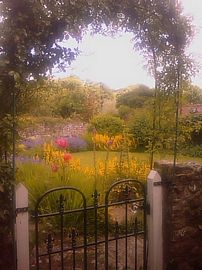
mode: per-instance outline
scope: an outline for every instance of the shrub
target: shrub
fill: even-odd
[[[129,119],[133,112],[133,108],[131,108],[128,106],[124,105],[120,105],[118,108],[118,113],[121,118],[122,119],[127,120]]]
[[[129,124],[129,133],[133,136],[135,140],[137,145],[136,145],[138,150],[143,150],[148,147],[152,137],[152,131],[151,124],[148,118],[143,114],[141,115],[135,115],[131,120]]]
[[[118,117],[110,115],[100,115],[95,117],[91,120],[89,129],[92,133],[94,129],[95,130],[99,133],[104,135],[113,136],[123,133],[124,127],[124,121],[122,120]]]
[[[202,146],[200,145],[196,145],[194,146],[190,146],[181,150],[181,153],[184,155],[193,157],[197,157],[202,158]]]

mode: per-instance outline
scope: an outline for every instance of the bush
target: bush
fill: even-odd
[[[185,145],[185,149],[187,149],[192,148],[192,147],[193,146],[196,146],[196,148],[200,147],[201,144],[202,146],[202,116],[198,115],[189,115],[191,116],[182,119],[181,122],[182,135],[184,136],[185,140],[184,139],[185,143],[186,144],[190,144],[192,145],[191,147],[188,148]]]
[[[129,133],[134,137],[136,144],[136,148],[139,150],[145,150],[148,146],[151,140],[152,136],[152,131],[151,124],[148,118],[143,114],[139,116],[137,116],[137,115],[132,118],[129,124]]]
[[[196,157],[202,158],[202,146],[200,145],[195,145],[197,146],[192,146],[182,149],[181,152],[182,154],[187,156]]]
[[[93,118],[90,123],[89,131],[93,132],[94,129],[100,134],[104,135],[113,136],[123,133],[124,127],[124,121],[122,120],[118,117],[110,115],[100,115]]]
[[[128,120],[131,116],[134,110],[128,106],[124,105],[122,105],[118,107],[118,113],[121,118],[121,119]]]

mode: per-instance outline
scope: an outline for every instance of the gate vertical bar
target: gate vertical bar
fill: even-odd
[[[119,227],[118,222],[116,222],[115,227],[115,235],[116,241],[115,239],[116,243],[115,241],[116,248],[115,246],[116,260],[116,270],[118,270],[118,243],[119,231]]]
[[[128,204],[126,200],[125,209],[125,269],[129,268],[128,267],[128,240],[127,236],[128,232]]]
[[[16,115],[16,95],[15,91],[16,89],[13,84],[12,95],[12,137],[12,165],[13,181],[15,184],[16,180],[16,119],[15,121]],[[13,224],[12,229],[13,251],[12,249],[13,255],[14,265],[14,269],[17,270],[17,256],[16,237],[15,233],[16,227],[16,214],[15,216],[16,205],[15,190],[13,185],[12,192],[12,210]],[[7,157],[5,157],[5,158],[7,162]]]
[[[47,237],[46,244],[47,242],[47,246],[48,260],[48,264],[49,270],[52,270],[52,265],[51,254],[53,246],[52,242],[55,240],[53,238],[50,232]]]
[[[108,233],[109,235],[108,228],[108,199],[109,191],[108,191],[105,198],[105,270],[108,270]]]
[[[84,222],[83,226],[84,236],[84,270],[87,270],[87,216],[86,203],[86,199],[83,197],[84,202],[83,203],[84,211],[83,209],[84,213],[83,212],[84,216]]]
[[[63,225],[63,213],[61,213],[61,223],[60,234],[61,248],[61,269],[63,270],[64,268],[64,253],[63,255],[64,251],[63,249],[64,245],[64,242],[63,244],[64,240],[64,236]]]
[[[77,269],[76,268],[76,244],[77,240],[76,239],[78,235],[78,234],[74,228],[73,227],[71,235],[72,241],[72,250],[73,264],[73,270]]]
[[[98,200],[98,193],[96,189],[93,196],[94,200],[94,231],[95,247],[95,270],[99,269],[98,268],[98,243],[97,245],[98,237],[98,218],[97,214]]]
[[[124,191],[125,199],[125,269],[129,268],[128,267],[128,202],[129,198],[130,190],[128,185],[127,184]]]
[[[64,203],[65,199],[63,195],[61,193],[59,199],[59,203],[60,219],[60,245],[61,251],[60,249],[61,255],[61,269],[64,270]]]
[[[137,235],[138,231],[137,222],[137,216],[135,219],[134,229],[135,239],[135,270],[137,270],[137,247],[138,249],[137,243],[137,239],[138,233]]]
[[[36,250],[36,269],[39,270],[39,243],[38,228],[38,221],[39,223],[38,218],[38,212],[39,211],[35,210],[35,240],[36,244],[35,242]]]

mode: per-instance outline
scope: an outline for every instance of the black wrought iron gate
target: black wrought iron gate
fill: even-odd
[[[50,190],[43,194],[36,204],[35,213],[36,259],[36,270],[76,269],[91,270],[95,269],[106,270],[120,269],[121,270],[132,269],[139,270],[146,269],[146,195],[144,183],[131,179],[126,179],[114,183],[109,189],[104,196],[100,195],[95,189],[93,196],[85,195],[79,190],[73,187],[61,187]]]

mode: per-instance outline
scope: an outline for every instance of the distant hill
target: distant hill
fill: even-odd
[[[129,86],[126,88],[118,89],[120,90],[116,91],[116,103],[117,107],[122,106],[122,105],[127,106],[131,108],[139,108],[143,107],[146,101],[153,97],[153,90],[146,86],[142,84],[138,84],[140,85],[135,85]]]
[[[130,85],[127,87],[118,89],[114,91],[117,94],[121,94],[133,91],[133,92],[140,93],[144,93],[149,91],[154,92],[149,87],[143,84],[137,84],[135,85]]]

